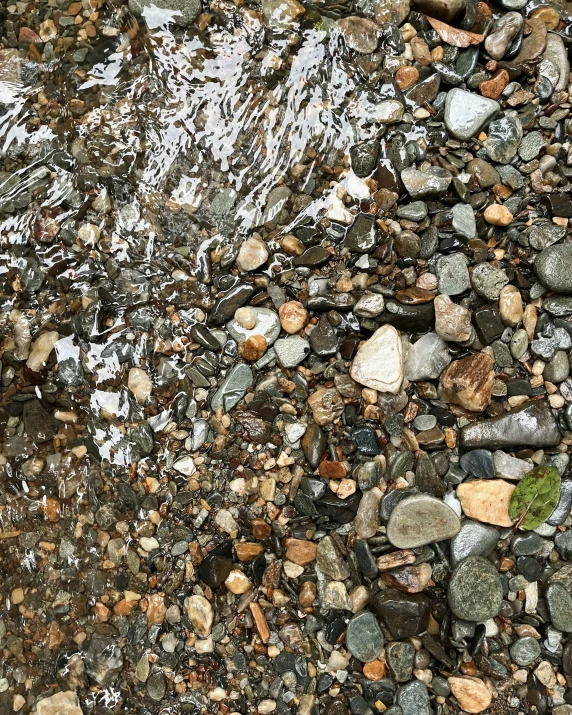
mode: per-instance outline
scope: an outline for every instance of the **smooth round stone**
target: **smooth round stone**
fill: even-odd
[[[255,324],[253,328],[249,329],[242,326],[237,320],[233,319],[226,324],[226,328],[231,336],[236,342],[240,343],[255,335],[260,335],[265,338],[268,346],[272,345],[276,340],[280,334],[281,326],[278,314],[266,308],[261,308],[255,307],[250,309],[254,312],[255,320]]]
[[[428,211],[426,203],[423,201],[414,201],[409,204],[398,207],[396,214],[398,218],[418,222],[423,220],[427,215]]]
[[[471,520],[463,520],[460,531],[451,541],[450,554],[453,567],[468,556],[487,556],[496,546],[500,537],[499,531],[491,525]]]
[[[511,551],[516,556],[529,556],[538,554],[541,550],[544,543],[541,537],[532,531],[526,534],[518,534],[511,539]]]
[[[431,429],[436,426],[437,422],[437,418],[433,415],[420,415],[416,417],[413,424],[415,429],[422,431]]]
[[[540,579],[543,569],[542,563],[533,557],[525,556],[517,557],[517,571],[530,583],[534,582]]]
[[[404,549],[414,548],[428,544],[450,539],[460,531],[460,520],[456,513],[442,501],[427,494],[413,494],[396,505],[391,514],[387,527],[387,537],[390,543],[399,548]]]
[[[350,621],[346,633],[346,646],[350,653],[357,659],[362,662],[367,663],[376,659],[383,650],[385,640],[376,618],[370,611],[363,611],[353,616]]]
[[[565,243],[550,246],[542,251],[537,257],[534,264],[535,270],[539,280],[549,290],[560,293],[572,293],[572,243]]]
[[[498,615],[502,606],[503,591],[500,578],[494,566],[485,558],[478,556],[469,556],[460,562],[455,568],[451,577],[448,590],[448,601],[452,611],[457,617],[467,621],[483,622]]]
[[[510,651],[511,659],[518,665],[524,667],[531,664],[540,656],[541,650],[540,646],[537,640],[530,636],[526,636],[517,639],[510,647]]]
[[[476,449],[464,454],[460,460],[460,466],[470,475],[479,478],[494,478],[496,473],[492,451],[481,449]]]
[[[548,381],[554,383],[559,383],[565,380],[569,374],[570,366],[567,353],[563,351],[558,351],[551,360],[545,367],[543,374],[543,378]]]
[[[564,587],[559,583],[551,583],[546,590],[544,596],[552,624],[555,629],[565,632],[572,632],[572,597]]]
[[[470,286],[470,278],[465,257],[460,253],[454,253],[450,255],[440,257],[437,261],[436,268],[436,272],[439,279],[439,292],[444,295],[454,296],[465,292]]]

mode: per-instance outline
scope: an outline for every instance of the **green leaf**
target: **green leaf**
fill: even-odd
[[[515,526],[528,530],[534,530],[548,519],[559,501],[561,486],[561,480],[558,470],[551,466],[541,466],[533,469],[524,476],[517,485],[513,493],[509,504],[508,511],[510,518],[517,521]]]

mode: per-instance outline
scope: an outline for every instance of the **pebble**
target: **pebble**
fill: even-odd
[[[214,612],[212,607],[208,600],[204,597],[199,595],[194,595],[185,599],[184,605],[186,614],[198,636],[202,638],[206,638],[210,635],[214,618]]]
[[[434,333],[428,333],[423,336],[409,348],[403,367],[404,375],[409,381],[413,382],[421,380],[433,380],[437,379],[445,368],[450,364],[451,360],[447,345],[439,336]]]
[[[492,526],[477,521],[465,520],[461,522],[460,532],[451,539],[451,563],[454,566],[468,556],[488,556],[497,545],[500,535],[498,530]]]
[[[452,538],[460,529],[460,520],[453,510],[440,500],[427,494],[416,494],[403,499],[392,511],[387,527],[387,537],[390,543],[401,549],[415,548],[428,544]]]
[[[476,95],[471,92],[455,88],[447,92],[444,120],[447,128],[459,141],[467,141],[482,129],[484,125],[500,111],[500,106],[496,101]]]
[[[350,619],[346,632],[346,647],[353,657],[364,663],[368,663],[378,658],[383,651],[385,639],[374,615],[367,611],[361,611]]]
[[[501,609],[503,594],[501,581],[493,563],[480,556],[468,556],[457,564],[451,576],[448,589],[448,601],[452,611],[457,617],[467,621],[475,621],[481,623],[498,615]]]
[[[453,296],[463,293],[470,287],[470,278],[466,261],[463,255],[458,252],[449,256],[443,256],[438,259],[436,266],[436,270],[439,281],[439,291],[442,295]]]
[[[308,341],[297,335],[292,335],[291,337],[278,339],[275,343],[274,347],[278,361],[283,368],[293,368],[300,364],[310,352],[310,345]]]
[[[461,429],[461,441],[464,449],[485,448],[489,449],[519,447],[525,444],[531,447],[546,447],[559,445],[560,439],[560,432],[553,415],[546,402],[539,401],[524,404],[511,411],[493,418],[469,424]]]
[[[497,226],[507,226],[511,224],[513,220],[513,214],[503,205],[494,203],[488,206],[485,210],[483,215],[486,221],[491,224]]]
[[[456,493],[460,501],[463,512],[469,518],[497,526],[511,526],[512,522],[508,513],[508,505],[515,487],[504,480],[499,479],[470,480],[457,486]]]
[[[261,240],[252,236],[242,244],[239,250],[236,260],[236,266],[241,271],[248,272],[256,270],[262,266],[267,260],[269,256],[269,252],[265,243]]]
[[[359,349],[353,361],[350,371],[351,377],[360,384],[379,391],[395,394],[399,391],[403,380],[403,367],[402,344],[399,333],[392,325],[385,325],[376,330],[374,334]]]
[[[463,710],[469,713],[480,713],[488,709],[492,701],[492,696],[484,682],[479,678],[467,676],[453,676],[448,678],[448,682],[452,693],[457,700],[459,707]]]
[[[534,264],[535,270],[539,280],[547,289],[560,293],[572,293],[572,275],[570,271],[572,264],[572,242],[550,246],[541,251],[537,257]]]

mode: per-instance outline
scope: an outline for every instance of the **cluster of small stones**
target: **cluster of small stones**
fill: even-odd
[[[0,12],[0,712],[45,715],[152,715],[166,712],[221,715],[447,715],[454,713],[572,715],[572,481],[568,459],[572,436],[572,118],[569,99],[572,15],[565,3],[518,0],[358,0],[347,2],[150,0],[4,1]],[[286,90],[295,62],[329,68],[312,76],[315,95],[339,98],[307,118],[306,147],[296,162],[283,162],[246,232],[239,230],[250,198],[226,181],[226,169],[207,138],[220,118],[200,114],[158,152],[171,163],[163,185],[151,192],[146,153],[160,105],[172,117],[193,96],[193,85],[208,79],[201,62],[221,56],[232,42],[239,42],[260,99],[246,133],[235,136],[233,167],[249,186],[264,163],[262,115],[277,128],[292,109]],[[507,508],[517,482],[538,464],[555,466],[563,479],[559,503],[535,531],[521,530]],[[311,140],[325,116],[345,125],[354,140],[341,148]],[[202,171],[202,201],[188,201],[174,190],[193,172]],[[185,69],[169,59],[192,46],[201,50]],[[186,92],[170,97],[171,79]],[[284,134],[284,158],[295,138]],[[247,105],[249,83],[237,85]]]

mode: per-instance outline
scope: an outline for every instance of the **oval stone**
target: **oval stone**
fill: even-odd
[[[452,538],[460,531],[460,521],[456,513],[446,504],[440,500],[427,494],[413,494],[396,505],[391,514],[387,527],[387,536],[390,543],[399,548],[404,549],[414,548]]]
[[[346,645],[350,653],[358,660],[365,663],[375,660],[383,650],[385,641],[383,634],[378,624],[376,617],[370,611],[363,611],[353,616],[349,622],[346,634]]]
[[[461,561],[454,570],[450,582],[448,592],[448,601],[453,612],[458,618],[468,621],[483,622],[499,614],[502,603],[503,594],[502,585],[498,574],[492,563],[480,556],[469,556]]]

